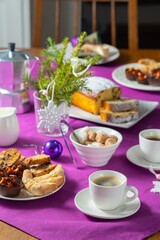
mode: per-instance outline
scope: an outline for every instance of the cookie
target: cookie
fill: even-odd
[[[42,154],[38,154],[30,157],[25,158],[22,162],[26,164],[27,165],[31,166],[32,165],[39,165],[46,164],[50,163],[50,156],[48,155]]]
[[[56,164],[54,164],[48,163],[50,164],[45,164],[38,166],[30,168],[31,171],[34,177],[41,176],[45,174],[47,174],[51,172],[56,166]]]
[[[14,148],[10,148],[10,149],[5,150],[0,153],[0,166],[3,167],[7,166],[11,166],[19,161],[21,157],[21,153],[17,150],[19,149]]]

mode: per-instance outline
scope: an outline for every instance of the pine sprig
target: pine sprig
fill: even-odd
[[[91,66],[97,63],[101,58],[100,56],[92,57],[87,57],[84,64],[83,60],[79,61],[78,57],[81,50],[82,45],[86,36],[86,32],[82,32],[80,35],[79,40],[77,44],[73,49],[72,55],[70,59],[65,60],[65,56],[69,41],[67,37],[63,39],[61,45],[57,47],[57,46],[52,38],[47,38],[47,48],[41,51],[41,59],[39,62],[39,71],[35,79],[32,79],[31,76],[27,75],[24,78],[25,85],[29,88],[34,89],[39,92],[39,96],[46,101],[46,96],[42,94],[40,90],[47,91],[47,99],[52,100],[57,105],[62,101],[66,101],[69,106],[72,102],[72,96],[74,92],[84,89],[87,77],[92,75],[93,73],[87,70],[86,66]],[[77,63],[75,67],[73,72],[72,58],[77,58]]]

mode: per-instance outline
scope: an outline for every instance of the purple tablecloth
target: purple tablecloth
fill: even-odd
[[[32,201],[12,201],[0,199],[0,219],[42,240],[63,240],[74,239],[78,240],[95,239],[125,240],[142,239],[160,230],[160,194],[156,193],[151,193],[150,190],[153,186],[152,182],[156,178],[146,169],[135,165],[127,160],[126,155],[126,151],[131,147],[138,144],[138,134],[142,129],[151,128],[160,128],[160,105],[152,113],[148,115],[138,123],[129,129],[116,128],[123,136],[123,141],[113,157],[106,166],[99,168],[94,168],[86,166],[82,163],[73,146],[71,148],[77,161],[84,166],[80,169],[76,169],[73,164],[70,158],[62,137],[57,139],[63,144],[64,148],[62,156],[56,161],[62,164],[64,168],[66,177],[66,182],[62,189],[48,197]],[[74,198],[77,193],[88,186],[88,176],[93,172],[101,169],[110,169],[122,172],[128,177],[128,184],[133,185],[138,189],[141,206],[138,212],[129,217],[117,220],[104,220],[87,216],[78,210],[74,203]],[[14,146],[18,148],[24,155],[29,156],[34,154],[34,149],[21,147],[24,144],[31,144],[31,143],[43,145],[49,138],[43,136],[37,133],[35,123],[34,112],[18,115],[20,127],[20,133],[18,141]],[[123,94],[123,96],[152,101],[160,101],[159,92],[153,92],[136,90],[121,86]],[[96,75],[112,79],[111,75],[113,70],[118,65],[114,64],[110,64],[105,66],[97,66],[93,68]],[[96,125],[96,124],[71,118],[70,123],[74,129],[88,125]],[[5,148],[0,148],[1,151]]]

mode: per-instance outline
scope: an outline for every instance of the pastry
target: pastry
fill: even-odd
[[[151,74],[148,78],[148,83],[152,86],[160,86],[160,68],[156,69],[152,71],[152,76]]]
[[[54,168],[55,170],[56,164],[48,163],[50,164],[45,164],[38,166],[34,166],[30,168],[31,171],[34,177],[39,176],[40,176],[50,173]]]
[[[125,72],[126,78],[132,81],[135,80],[140,84],[150,85],[155,86],[160,86],[160,63],[152,59],[145,58],[143,59],[139,59],[138,61],[141,65],[138,69],[130,68],[125,69]]]
[[[119,124],[128,122],[138,119],[139,115],[139,111],[137,110],[132,110],[121,112],[115,112],[106,110],[102,108],[101,107],[100,113],[100,117],[103,121],[108,122],[116,123]]]
[[[143,84],[148,85],[148,81],[149,75],[144,72],[140,70],[137,70],[137,74],[136,79],[139,84]]]
[[[81,48],[81,51],[87,55],[94,53],[99,55],[105,58],[108,58],[109,54],[109,46],[106,44],[93,44],[85,43],[87,44],[83,44]]]
[[[55,168],[54,170],[53,170],[49,173],[41,176],[35,177],[33,177],[31,170],[27,169],[28,170],[24,170],[23,174],[22,181],[27,191],[28,191],[34,196],[40,196],[48,194],[54,191],[64,183],[64,173],[62,165],[58,164]]]
[[[103,109],[106,110],[116,112],[122,112],[127,111],[133,109],[137,109],[139,104],[139,101],[134,99],[124,98],[120,98],[122,99],[107,101],[103,101],[102,106]]]
[[[156,61],[153,59],[145,58],[141,58],[143,59],[139,59],[138,62],[139,63],[143,65],[144,66],[140,67],[140,70],[145,73],[148,74],[150,74],[152,70],[159,68],[160,68],[160,63]]]
[[[11,166],[19,161],[20,161],[21,157],[21,153],[17,150],[19,149],[14,148],[10,148],[6,150],[5,150],[0,153],[0,166],[3,167],[7,166]]]
[[[128,68],[124,70],[126,71],[125,72],[126,78],[132,81],[136,81],[137,73],[137,69],[132,68]]]
[[[23,186],[21,179],[20,179],[15,175],[11,175],[13,176],[4,177],[6,176],[1,177],[0,180],[0,194],[7,197],[14,197],[18,196]]]
[[[45,154],[38,154],[33,156],[23,159],[25,160],[21,161],[27,165],[31,166],[32,165],[39,165],[46,164],[50,163],[50,156]]]
[[[80,92],[75,92],[72,96],[72,100],[73,98],[72,104],[88,112],[95,114],[99,114],[100,110],[101,105],[102,107],[102,102],[105,100],[112,100],[120,98],[121,94],[121,90],[120,87],[109,81],[107,81],[107,79],[100,77],[89,77],[86,82],[86,87],[91,91],[86,91],[88,90],[84,89]]]

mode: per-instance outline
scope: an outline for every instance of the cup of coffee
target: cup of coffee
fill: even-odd
[[[95,204],[97,208],[105,210],[113,210],[117,208],[121,205],[134,200],[136,199],[138,195],[138,191],[135,187],[131,186],[127,186],[127,179],[125,175],[121,173],[116,171],[106,170],[100,170],[102,171],[97,171],[93,173],[89,176],[89,189],[91,198]],[[132,192],[131,197],[129,193],[129,192]]]
[[[139,143],[140,149],[145,159],[146,160],[153,163],[160,163],[160,129],[145,129],[139,133]]]

